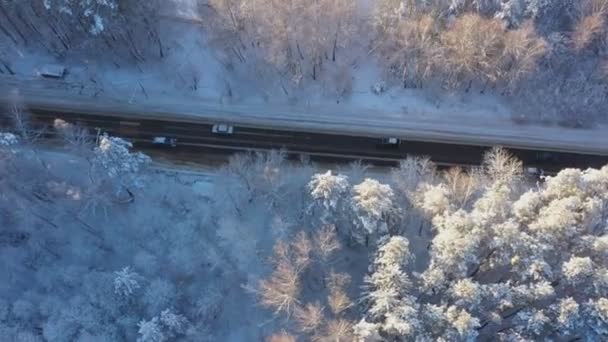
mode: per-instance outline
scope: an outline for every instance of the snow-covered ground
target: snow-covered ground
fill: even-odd
[[[337,98],[331,90],[332,83],[327,81],[307,82],[304,87],[290,88],[287,96],[283,91],[279,77],[270,74],[262,79],[238,68],[229,70],[225,60],[213,48],[196,21],[163,17],[162,25],[167,53],[165,59],[133,64],[109,58],[80,57],[71,55],[62,60],[56,60],[38,51],[26,50],[11,51],[13,70],[18,74],[13,77],[4,75],[0,80],[0,90],[3,102],[11,102],[17,98],[25,104],[55,106],[59,108],[78,107],[85,111],[90,110],[152,115],[169,115],[228,121],[245,124],[291,129],[349,133],[378,136],[397,136],[406,139],[506,146],[608,154],[608,137],[605,125],[599,124],[590,129],[569,129],[554,125],[520,125],[513,121],[514,114],[501,97],[491,92],[480,94],[476,92],[451,94],[441,91],[389,87],[386,92],[379,95],[372,92],[372,87],[380,83],[382,76],[373,57],[356,59],[352,74],[352,92],[349,96]],[[65,81],[41,80],[38,74],[43,65],[56,62],[69,67]],[[187,6],[180,6],[182,16],[188,15]]]
[[[529,182],[521,173],[521,164],[498,149],[489,154],[483,169],[468,173],[457,170],[439,174],[426,160],[409,158],[391,172],[369,172],[359,164],[331,172],[309,163],[288,163],[280,152],[233,156],[227,164],[215,170],[180,169],[172,165],[151,163],[148,158],[130,150],[123,140],[102,135],[98,146],[75,143],[63,124],[57,130],[69,143],[53,149],[35,144],[28,135],[17,137],[0,131],[0,332],[6,341],[139,341],[275,341],[270,336],[284,332],[306,341],[368,341],[371,335],[379,342],[408,337],[464,341],[522,337],[602,340],[608,335],[607,305],[606,206],[608,190],[608,166],[598,170],[565,170],[541,183]]]

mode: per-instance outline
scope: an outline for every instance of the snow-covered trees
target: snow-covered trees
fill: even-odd
[[[353,337],[353,327],[350,317],[353,304],[348,294],[351,278],[347,273],[336,272],[333,268],[336,260],[329,257],[337,253],[340,248],[335,235],[327,226],[315,233],[311,240],[306,233],[301,231],[289,242],[279,241],[275,246],[272,261],[274,265],[272,274],[266,279],[261,280],[258,285],[259,300],[261,305],[275,310],[275,315],[281,314],[294,319],[295,323],[294,329],[311,340],[332,342],[337,341],[351,341]],[[309,284],[310,279],[322,279],[322,285],[312,292],[302,285]]]
[[[394,236],[381,242],[376,256],[372,266],[373,268],[372,274],[365,279],[365,292],[363,297],[368,304],[367,315],[362,321],[358,323],[355,329],[361,341],[373,341],[372,337],[380,335],[386,338],[412,338],[416,336],[419,323],[418,318],[418,305],[415,298],[410,295],[412,285],[406,272],[406,268],[411,258],[408,239],[400,236]]]
[[[431,13],[432,5],[428,2],[412,0],[408,1],[384,0],[375,1],[374,13],[372,22],[376,32],[376,42],[381,61],[387,73],[401,81],[402,87],[423,87],[423,82],[433,77],[440,54],[438,37],[441,27],[440,19]]]
[[[206,341],[235,339],[284,331],[273,336],[273,340],[349,341],[422,340],[605,340],[608,333],[608,167],[587,170],[565,169],[553,176],[531,181],[522,174],[523,165],[501,149],[490,150],[481,166],[470,170],[460,169],[439,173],[428,160],[409,158],[389,174],[348,174],[316,171],[314,164],[286,163],[282,154],[244,156],[233,160],[217,176],[215,191],[194,195],[192,183],[196,175],[146,175],[156,180],[138,191],[138,201],[107,207],[112,223],[88,212],[76,213],[90,185],[90,175],[73,172],[76,164],[86,171],[89,157],[106,159],[94,162],[99,175],[113,179],[138,173],[141,165],[126,144],[58,158],[67,152],[37,150],[35,159],[12,135],[4,133],[0,147],[0,257],[3,261],[0,309],[0,332],[10,341],[36,336],[48,340]],[[337,218],[351,237],[372,240],[368,247],[338,243]],[[227,193],[240,197],[240,216],[225,199]],[[227,220],[240,229],[231,235],[222,231],[221,220]],[[258,308],[248,290],[252,290],[262,307]],[[276,234],[274,225],[281,225],[281,234]],[[109,170],[119,170],[110,178]],[[184,184],[174,180],[184,176]]]
[[[367,178],[361,183],[353,187],[352,204],[352,209],[354,213],[353,227],[351,233],[353,238],[358,242],[367,244],[372,237],[372,244],[378,238],[389,233],[389,229],[392,228],[399,215],[399,212],[394,202],[395,196],[390,186],[379,182],[373,179]]]
[[[166,309],[159,314],[161,315],[153,317],[150,321],[143,320],[138,323],[138,330],[139,336],[137,340],[139,342],[160,342],[174,340],[176,337],[185,333],[189,322],[184,316],[175,313],[170,309]]]
[[[92,161],[93,181],[102,187],[113,187],[116,194],[126,190],[131,197],[130,187],[141,187],[143,184],[141,176],[142,169],[150,162],[150,158],[141,152],[131,152],[132,144],[124,139],[103,134],[99,138],[98,145],[94,150]]]
[[[119,295],[124,297],[128,297],[132,295],[134,291],[140,288],[140,276],[135,272],[133,272],[128,266],[120,270],[115,272],[114,285],[114,292]]]
[[[495,19],[486,19],[480,16],[472,14],[464,14],[456,19],[452,27],[441,35],[441,39],[444,49],[442,63],[446,71],[448,83],[453,86],[458,86],[472,81],[487,82],[491,84],[502,82],[508,85],[534,70],[537,61],[545,51],[545,45],[543,40],[535,36],[534,28],[530,24],[514,30],[505,31],[501,23]]]
[[[607,24],[608,6],[608,1],[604,0],[581,0],[578,5],[578,19],[572,35],[572,39],[575,49],[580,51],[588,47],[597,41],[601,41],[605,35],[608,28]],[[600,44],[605,44],[605,42],[601,42]]]
[[[216,21],[211,29],[222,38],[232,38],[228,42],[228,50],[244,63],[248,59],[258,59],[275,67],[297,85],[305,79],[318,79],[324,65],[330,61],[349,58],[339,54],[339,49],[347,46],[353,38],[356,26],[356,2],[348,0],[321,0],[313,3],[299,0],[289,2],[274,0],[270,1],[250,0],[212,0],[210,4],[214,10],[211,19]]]
[[[104,29],[105,17],[113,15],[118,9],[118,1],[114,0],[82,0],[77,2],[66,0],[42,0],[44,6],[47,10],[56,12],[61,15],[75,16],[79,22],[85,20],[89,22],[89,32],[94,35],[100,34]]]
[[[142,320],[138,324],[140,337],[138,337],[137,342],[162,342],[166,339],[161,330],[158,317],[155,317],[149,321]]]
[[[121,138],[109,136],[106,133],[100,136],[98,147],[95,150],[94,165],[105,171],[109,177],[113,178],[120,177],[124,177],[131,174],[139,172],[141,167],[150,161],[150,158],[139,152],[132,153],[129,151],[132,147],[131,143]]]
[[[335,225],[340,232],[347,234],[350,230],[342,225],[349,225],[349,211],[351,187],[348,179],[345,175],[339,174],[335,175],[329,170],[325,173],[321,173],[313,175],[308,185],[312,202],[309,208],[312,215],[318,215],[317,212],[321,212],[319,219],[320,223],[325,225],[330,224]]]
[[[447,9],[436,3],[409,1],[388,1],[377,2],[375,22],[378,37],[379,53],[389,72],[401,80],[404,87],[412,86],[419,87],[427,80],[438,79],[451,89],[464,86],[468,89],[473,82],[511,87],[536,69],[538,60],[545,54],[546,45],[542,39],[538,37],[532,24],[519,23],[513,29],[506,29],[500,19],[488,18],[482,15],[494,13],[500,2],[492,1],[456,1]],[[445,18],[450,12],[459,14],[453,20]],[[498,18],[508,15],[502,12],[495,14]],[[467,13],[466,8],[474,10]]]
[[[564,170],[537,187],[527,191],[521,176],[521,164],[502,150],[495,149],[488,154],[481,174],[477,175],[480,184],[470,197],[470,205],[461,205],[445,183],[420,185],[415,206],[432,219],[434,232],[429,251],[429,262],[419,274],[408,268],[409,245],[404,237],[397,235],[380,244],[370,274],[366,279],[364,301],[366,308],[364,319],[354,328],[360,341],[375,341],[379,338],[420,338],[470,341],[476,338],[533,339],[564,337],[596,340],[605,338],[608,325],[602,313],[608,288],[605,253],[597,253],[605,241],[608,167],[597,170]],[[399,259],[386,256],[398,255]]]

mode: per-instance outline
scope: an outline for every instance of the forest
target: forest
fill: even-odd
[[[277,88],[289,98],[300,89],[321,86],[325,94],[339,101],[353,96],[353,78],[364,64],[372,62],[381,71],[382,79],[370,85],[379,93],[390,87],[417,89],[431,93],[468,93],[493,94],[506,100],[514,110],[513,120],[519,123],[555,123],[569,127],[588,127],[605,118],[607,106],[607,36],[608,0],[321,0],[312,2],[301,0],[174,0],[170,1],[64,0],[8,1],[0,3],[0,41],[5,47],[0,54],[0,72],[7,74],[15,73],[12,63],[16,56],[30,50],[45,53],[67,62],[76,54],[114,63],[117,67],[167,59],[173,52],[170,41],[179,40],[183,32],[175,32],[166,21],[167,17],[188,7],[195,19],[189,19],[207,39],[207,45],[199,49],[209,49],[220,60],[226,74],[239,74],[244,88],[257,81],[262,88]],[[193,75],[192,88],[196,88],[206,66],[202,61],[202,70]]]
[[[608,339],[608,166],[598,169],[566,169],[553,176],[531,178],[504,148],[489,149],[481,167],[441,170],[426,158],[409,157],[392,169],[373,168],[359,162],[328,168],[303,157],[299,160],[288,160],[284,151],[232,155],[224,166],[206,171],[170,168],[135,150],[128,141],[105,134],[93,135],[77,125],[59,120],[44,133],[57,137],[52,143],[41,141],[42,137],[29,123],[27,112],[14,107],[10,115],[13,125],[0,132],[0,321],[0,334],[5,341],[273,341],[486,341],[584,340],[597,341]]]

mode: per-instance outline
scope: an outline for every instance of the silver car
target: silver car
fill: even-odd
[[[212,127],[212,133],[217,134],[224,135],[228,135],[233,134],[234,129],[232,125],[227,124],[223,123],[218,123],[220,124],[214,124]]]
[[[152,142],[154,145],[165,146],[176,147],[177,143],[177,139],[175,138],[171,138],[160,136],[153,138]]]

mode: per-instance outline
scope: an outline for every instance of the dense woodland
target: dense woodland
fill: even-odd
[[[291,89],[322,82],[329,85],[325,90],[339,98],[348,97],[352,87],[352,77],[361,63],[375,61],[384,71],[383,89],[390,86],[422,89],[431,92],[490,92],[507,97],[515,109],[514,119],[520,122],[557,122],[565,126],[586,127],[602,117],[607,108],[607,38],[608,0],[321,0],[312,2],[300,0],[207,0],[193,1],[40,0],[22,1],[10,0],[0,3],[0,40],[5,46],[36,47],[62,59],[77,52],[99,57],[100,50],[119,58],[114,64],[141,63],[152,60],[162,60],[169,53],[166,48],[163,21],[171,11],[187,2],[196,4],[201,29],[227,70],[249,75],[251,79],[262,80],[267,87],[279,86],[288,94]],[[11,73],[11,49],[0,53],[0,72]]]
[[[481,340],[526,341],[549,339],[599,341],[608,339],[608,168],[583,170],[567,169],[550,178],[530,178],[522,172],[522,164],[500,148],[489,151],[482,167],[439,171],[428,159],[409,157],[391,171],[371,169],[360,163],[327,171],[307,160],[287,161],[283,152],[235,155],[204,182],[202,174],[184,178],[187,171],[164,171],[122,139],[105,135],[92,136],[85,130],[59,119],[43,133],[57,136],[56,144],[40,146],[38,130],[28,124],[27,114],[14,107],[10,116],[14,124],[0,133],[0,305],[0,335],[6,341],[332,341],[462,341]],[[210,182],[210,190],[203,193],[194,190]]]

